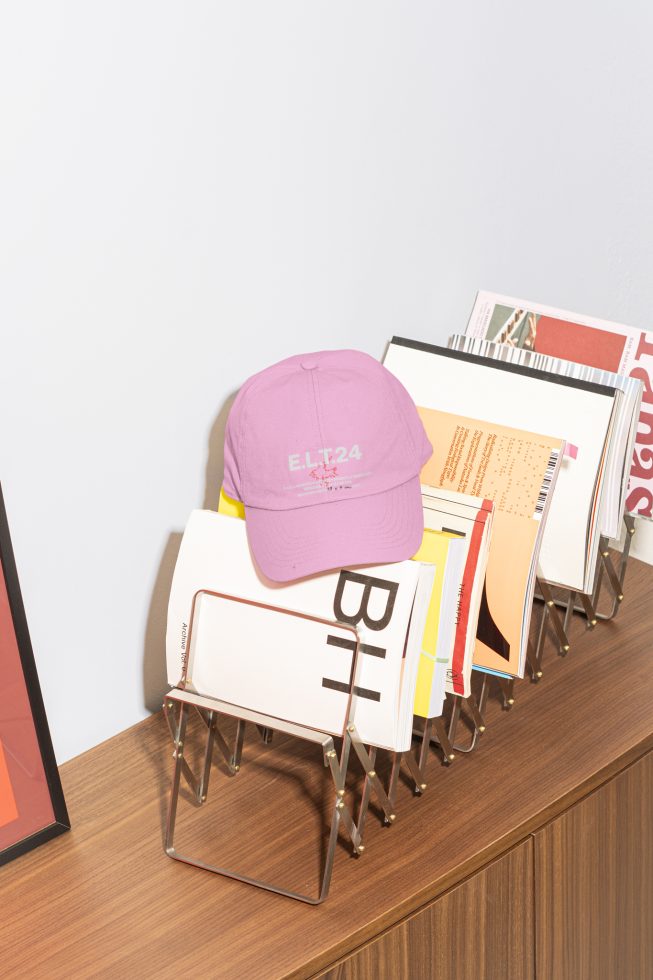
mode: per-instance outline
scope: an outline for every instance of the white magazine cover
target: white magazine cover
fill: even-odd
[[[351,633],[277,612],[203,594],[197,601],[193,624],[191,649],[187,651],[192,599],[200,590],[222,593],[357,626],[361,641],[360,666],[357,677],[354,720],[364,743],[404,752],[410,746],[415,683],[421,642],[433,578],[433,567],[410,561],[329,572],[286,584],[273,583],[261,574],[250,554],[244,521],[209,511],[197,510],[191,513],[181,544],[170,593],[166,643],[168,683],[178,685],[187,654],[191,690],[332,734],[341,734],[349,698],[353,645]]]
[[[642,518],[653,519],[653,471],[651,450],[653,430],[653,332],[597,318],[570,312],[530,301],[479,290],[466,330],[467,335],[532,349],[538,352],[582,363],[641,381],[643,385],[643,395],[625,505],[627,512]],[[633,553],[653,564],[653,529],[642,523],[634,539]]]
[[[460,585],[460,595],[455,622],[454,642],[445,677],[445,692],[468,697],[471,693],[471,678],[478,623],[487,569],[494,508],[492,502],[452,491],[445,491],[422,484],[422,495],[425,525],[428,529],[452,532],[459,535],[462,545],[462,579]]]
[[[429,718],[438,717],[442,712],[447,689],[447,682],[452,666],[456,626],[465,569],[465,563],[469,549],[469,543],[461,532],[461,536],[452,538],[449,544],[441,600],[441,611],[439,620],[434,677],[431,695]]]
[[[383,362],[403,383],[418,406],[462,415],[563,439],[578,447],[577,458],[564,457],[549,510],[540,553],[540,573],[549,582],[581,592],[592,593],[599,536],[598,516],[601,511],[604,467],[615,414],[615,390],[568,378],[552,375],[544,376],[520,365],[511,365],[411,340],[393,337]]]
[[[463,595],[466,584],[464,576],[469,544],[465,535],[452,530],[446,531],[425,527],[422,544],[414,559],[431,564],[435,573],[422,642],[416,685],[416,691],[413,712],[416,717],[433,718],[442,716],[448,673],[452,667],[457,625],[462,616]]]
[[[642,397],[642,384],[639,380],[537,352],[528,348],[522,348],[467,335],[454,334],[449,338],[448,346],[452,349],[527,366],[543,372],[553,373],[588,381],[619,390],[618,413],[606,465],[606,491],[601,525],[602,533],[611,538],[619,537],[621,530],[631,461],[633,454]]]

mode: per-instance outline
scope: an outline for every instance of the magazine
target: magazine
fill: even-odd
[[[614,538],[620,535],[625,505],[628,482],[641,404],[642,383],[636,379],[539,353],[530,349],[515,347],[466,335],[454,335],[449,338],[448,346],[452,349],[516,364],[521,364],[539,371],[558,374],[593,382],[614,389],[617,393],[617,414],[606,461],[606,483],[601,520],[601,530],[607,537]]]
[[[625,506],[629,513],[651,519],[653,515],[653,395],[653,332],[566,311],[481,290],[477,296],[466,331],[469,335],[532,350],[639,380],[643,385],[643,396]],[[648,560],[653,562],[653,551]]]
[[[484,591],[481,603],[473,661],[476,666],[518,677],[523,677],[538,557],[552,493],[558,476],[564,444],[562,440],[417,406],[428,436],[434,448],[433,454],[422,470],[421,478],[435,492],[439,489],[467,493],[494,501],[494,515]]]
[[[193,691],[335,735],[341,734],[349,697],[354,644],[350,632],[265,608],[273,606],[356,626],[361,637],[360,666],[355,683],[355,724],[364,743],[402,752],[410,747],[417,672],[434,571],[432,565],[414,561],[334,571],[282,585],[264,578],[249,551],[244,521],[209,511],[197,510],[191,513],[181,544],[170,593],[166,641],[168,684],[176,687],[187,665],[187,686]],[[254,601],[258,606],[229,599],[226,595]]]
[[[455,533],[463,543],[463,570],[458,592],[458,600],[454,626],[454,640],[445,681],[446,692],[467,697],[471,692],[471,673],[480,611],[485,589],[485,579],[491,540],[494,510],[493,501],[422,484],[422,497],[426,529]]]
[[[519,364],[508,363],[401,338],[393,338],[383,363],[400,379],[419,406],[552,437],[578,449],[564,457],[543,536],[540,555],[540,568],[543,578],[554,584],[588,594],[592,592],[596,570],[596,557],[601,531],[599,518],[603,510],[606,460],[617,413],[615,390],[583,380],[543,373]]]
[[[434,718],[442,714],[448,676],[451,676],[455,637],[463,586],[467,547],[464,533],[425,528],[423,543],[414,559],[434,564],[434,581],[424,630],[417,678],[414,714],[424,718]]]

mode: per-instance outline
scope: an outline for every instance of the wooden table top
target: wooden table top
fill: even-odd
[[[0,869],[0,971],[4,977],[164,978],[195,975],[236,978],[309,977],[420,907],[528,835],[653,746],[652,568],[631,560],[623,606],[616,620],[587,632],[583,617],[574,617],[571,652],[563,660],[548,646],[541,683],[519,682],[512,711],[502,711],[497,698],[489,702],[488,727],[477,752],[444,770],[433,752],[425,795],[415,799],[407,782],[400,783],[396,824],[384,828],[373,811],[368,818],[364,854],[355,860],[344,836],[337,852],[330,896],[323,906],[311,907],[170,860],[161,848],[173,747],[161,712],[62,766],[62,777],[73,830]],[[205,853],[250,874],[274,874],[290,887],[317,888],[324,808],[334,800],[316,748],[278,737],[265,746],[253,730],[246,739],[242,771],[230,779],[216,755],[207,806],[195,810],[186,799],[180,802],[179,849]]]

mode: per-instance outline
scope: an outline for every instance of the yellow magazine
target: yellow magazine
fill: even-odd
[[[415,694],[414,713],[425,719],[440,714],[441,704],[434,703],[444,699],[444,684],[450,656],[444,657],[441,666],[441,685],[436,678],[436,667],[439,663],[438,654],[438,640],[440,633],[440,617],[446,568],[450,542],[458,537],[454,533],[425,529],[421,547],[415,555],[414,560],[431,563],[435,565],[435,574],[422,642]],[[433,686],[441,689],[441,699],[437,690]],[[450,614],[451,610],[446,610],[445,614]]]
[[[245,514],[244,505],[239,501],[235,500],[227,495],[221,486],[218,508],[218,513],[230,516],[245,518]]]

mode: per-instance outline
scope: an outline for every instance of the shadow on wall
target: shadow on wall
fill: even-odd
[[[163,696],[168,690],[166,675],[165,650],[167,605],[174,569],[182,538],[182,532],[173,532],[169,536],[164,549],[157,574],[150,604],[145,633],[143,665],[143,681],[144,703],[147,710],[153,712],[161,708]]]
[[[166,628],[168,600],[176,561],[182,538],[182,532],[172,532],[169,536],[163,551],[152,594],[145,632],[143,664],[143,686],[144,704],[147,710],[154,712],[160,710],[163,697],[168,689],[166,666]],[[201,505],[204,509],[217,510],[224,469],[224,437],[227,418],[236,395],[235,391],[224,403],[211,428],[209,436],[203,501]]]
[[[224,471],[224,441],[227,418],[237,393],[233,392],[225,401],[213,424],[209,435],[207,461],[205,473],[205,488],[203,504],[203,509],[217,510]]]

